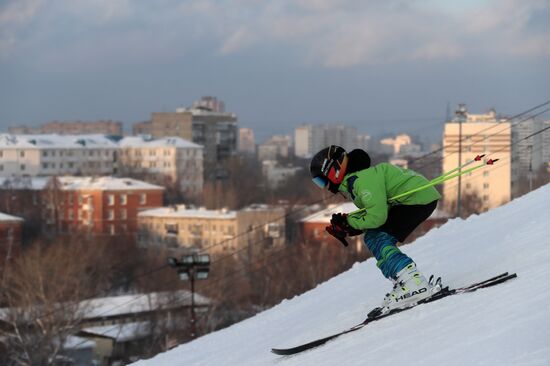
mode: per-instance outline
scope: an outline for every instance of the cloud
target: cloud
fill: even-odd
[[[395,63],[424,60],[446,60],[475,55],[533,57],[548,55],[550,47],[549,0],[491,0],[476,2],[462,8],[435,1],[423,0],[354,1],[350,0],[282,0],[274,1],[252,0],[160,0],[153,2],[145,0],[58,0],[54,6],[43,7],[40,0],[12,0],[0,9],[0,56],[9,57],[7,50],[16,50],[22,43],[37,53],[56,53],[59,58],[83,48],[81,42],[93,43],[100,54],[104,42],[107,54],[116,49],[122,58],[125,53],[132,55],[183,49],[197,44],[207,45],[213,55],[224,56],[261,47],[287,49],[292,57],[302,57],[296,61],[330,67],[344,67],[381,63]],[[136,41],[136,37],[143,37],[143,42]]]

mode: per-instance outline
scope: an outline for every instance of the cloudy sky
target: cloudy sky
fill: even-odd
[[[550,99],[550,0],[466,0],[460,1],[412,0],[198,0],[0,0],[0,130],[19,124],[35,125],[52,120],[86,120],[111,119],[123,121],[127,125],[149,119],[152,111],[171,111],[180,106],[187,106],[203,95],[214,95],[226,102],[227,109],[238,114],[240,125],[254,128],[260,140],[271,133],[291,132],[296,124],[307,122],[342,122],[359,127],[361,131],[373,133],[408,130],[422,135],[438,132],[446,113],[447,104],[467,103],[470,111],[478,113],[493,107],[503,114],[515,114]]]

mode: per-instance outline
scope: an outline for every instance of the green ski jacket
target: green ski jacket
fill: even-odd
[[[389,208],[393,205],[415,205],[428,204],[442,197],[434,187],[427,188],[403,197],[395,201],[389,202],[390,198],[429,183],[425,177],[411,170],[402,168],[388,163],[381,163],[363,170],[346,175],[339,188],[340,192],[352,199],[357,207],[364,210],[352,215],[348,215],[347,221],[353,228],[361,230],[378,228],[386,222]]]

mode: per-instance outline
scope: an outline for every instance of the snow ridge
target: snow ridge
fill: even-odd
[[[370,309],[378,305],[392,285],[381,276],[373,260],[356,264],[348,271],[291,300],[286,300],[273,308],[223,330],[205,336],[135,365],[285,365],[424,365],[513,365],[517,366],[550,365],[550,257],[550,184],[504,206],[466,220],[454,219],[402,249],[416,261],[419,269],[427,275],[432,273],[442,277],[445,285],[456,288],[506,271],[518,273],[518,278],[498,286],[444,299],[389,317],[313,350],[286,358],[269,353],[272,347],[283,348],[293,346],[343,330],[362,321]]]

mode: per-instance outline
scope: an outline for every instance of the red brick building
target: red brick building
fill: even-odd
[[[61,232],[85,231],[98,235],[133,234],[137,232],[137,215],[140,210],[162,206],[164,188],[137,180],[126,178],[100,177],[96,178],[88,177],[59,177],[62,200],[60,205],[61,211],[58,215]]]
[[[163,199],[164,187],[151,184],[130,178],[100,177],[79,177],[65,176],[48,178],[42,177],[32,177],[30,182],[26,181],[24,186],[18,186],[17,182],[3,183],[1,190],[4,196],[0,203],[6,206],[5,202],[9,203],[11,208],[9,213],[32,217],[35,222],[38,215],[41,222],[41,230],[45,231],[52,230],[63,233],[85,232],[94,235],[136,234],[137,230],[137,215],[140,210],[159,207],[163,206]]]

